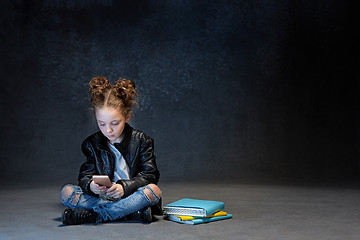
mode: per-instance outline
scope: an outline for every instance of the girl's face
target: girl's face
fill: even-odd
[[[122,139],[122,134],[126,123],[130,120],[131,116],[131,112],[125,117],[119,110],[109,107],[106,107],[102,108],[96,108],[95,110],[95,114],[100,131],[105,135],[112,144],[116,143],[120,143]]]

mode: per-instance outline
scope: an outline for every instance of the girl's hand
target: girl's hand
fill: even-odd
[[[93,180],[90,184],[90,189],[93,193],[97,194],[101,194],[106,193],[106,191],[110,188],[105,187],[107,186],[103,186],[96,184]]]
[[[116,199],[120,199],[124,194],[124,190],[122,186],[123,185],[117,184],[113,184],[112,187],[109,188],[106,192],[107,195],[112,197]]]

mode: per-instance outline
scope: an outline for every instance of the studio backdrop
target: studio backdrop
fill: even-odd
[[[138,105],[134,111],[130,124],[154,138],[158,165],[161,172],[161,180],[232,180],[247,181],[340,180],[357,177],[359,172],[359,113],[358,103],[359,88],[353,76],[358,58],[351,54],[355,44],[351,6],[345,1],[266,1],[262,0],[194,1],[173,0],[147,1],[143,0],[123,1],[102,0],[8,1],[1,2],[0,32],[1,66],[1,140],[0,153],[1,179],[3,183],[59,183],[76,182],[79,167],[85,159],[80,150],[81,142],[97,129],[88,99],[88,83],[93,76],[106,76],[112,83],[121,77],[135,81],[138,89]]]

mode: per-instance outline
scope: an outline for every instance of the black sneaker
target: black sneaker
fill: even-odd
[[[143,209],[135,212],[125,217],[127,218],[124,219],[129,220],[135,220],[140,221],[146,223],[151,223],[152,221],[152,214],[151,207],[147,207]]]
[[[68,209],[65,209],[62,215],[62,223],[65,225],[75,225],[87,223],[95,223],[97,222],[98,214],[92,210],[76,209],[66,208]]]

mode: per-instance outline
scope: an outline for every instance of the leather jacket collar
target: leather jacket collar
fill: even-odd
[[[133,129],[128,123],[126,123],[123,132],[124,136],[123,140],[119,143],[115,143],[114,146],[123,154],[127,151],[129,143],[130,142]],[[109,151],[108,143],[108,139],[99,131],[97,135],[96,133],[96,137],[95,140],[99,149],[102,150]]]

